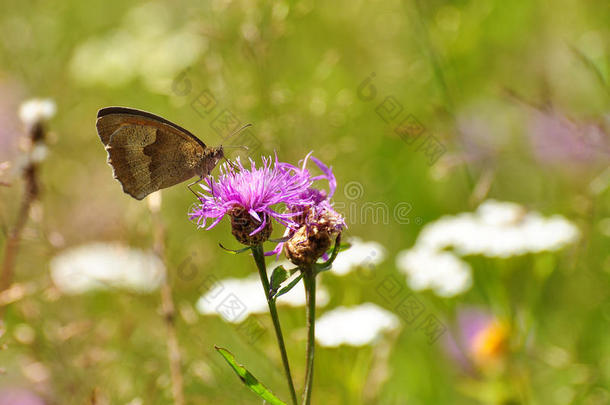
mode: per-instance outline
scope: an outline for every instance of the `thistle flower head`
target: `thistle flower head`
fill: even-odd
[[[304,160],[299,170],[301,174],[310,177],[312,181],[319,180],[327,180],[329,191],[322,190],[310,187],[301,195],[302,199],[299,203],[288,206],[289,211],[297,215],[292,219],[300,225],[297,230],[291,229],[287,230],[288,241],[284,245],[279,245],[274,252],[279,254],[283,248],[287,258],[297,265],[309,265],[325,254],[331,244],[332,237],[341,232],[346,225],[344,219],[332,206],[330,200],[336,189],[336,179],[331,169],[310,154]],[[308,159],[312,160],[323,173],[318,176],[311,176],[306,167]]]
[[[287,206],[289,210],[295,213],[301,213],[293,219],[301,225],[311,228],[322,226],[332,233],[338,233],[346,226],[343,217],[334,210],[330,201],[336,189],[337,183],[331,168],[327,166],[318,159],[312,156],[310,152],[305,158],[300,169],[300,174],[310,177],[312,181],[323,180],[327,180],[329,191],[312,187],[310,187],[301,195],[302,199],[299,203]],[[323,173],[317,176],[312,176],[306,167],[309,158],[313,161]]]
[[[251,159],[249,168],[244,167],[239,159],[233,164],[224,163],[221,167],[221,175],[215,180],[209,176],[201,186],[204,191],[199,196],[200,203],[189,213],[190,219],[197,222],[198,227],[210,229],[217,225],[226,214],[231,217],[233,233],[240,242],[249,245],[261,243],[268,238],[271,232],[271,218],[288,227],[297,228],[298,224],[293,219],[301,211],[280,212],[279,204],[297,207],[312,205],[313,198],[306,193],[313,181],[307,173],[287,163],[279,163],[276,156],[274,160],[270,157],[262,159],[262,167],[258,168]],[[207,226],[208,219],[213,221]]]

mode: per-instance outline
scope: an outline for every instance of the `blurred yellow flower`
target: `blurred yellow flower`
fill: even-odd
[[[478,365],[483,366],[496,362],[506,351],[509,334],[509,327],[505,322],[494,320],[476,334],[473,339],[471,349],[474,360]]]

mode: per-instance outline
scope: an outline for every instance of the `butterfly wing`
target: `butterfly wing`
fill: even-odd
[[[108,153],[108,163],[112,166],[114,177],[121,183],[124,192],[139,200],[152,192],[178,184],[196,175],[198,165],[205,153],[206,145],[188,131],[158,116],[142,111],[119,107],[110,107],[99,110],[96,125],[98,133]]]

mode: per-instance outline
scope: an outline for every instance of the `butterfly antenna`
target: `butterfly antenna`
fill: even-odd
[[[249,123],[248,123],[239,128],[229,135],[228,135],[226,139],[230,138],[231,137],[238,134],[242,131],[249,127],[253,126],[253,124]]]
[[[250,149],[247,146],[243,145],[226,145],[228,146],[223,146],[224,149],[242,149],[247,151]]]
[[[248,123],[239,128],[225,138],[226,139],[238,134],[242,131],[249,127],[253,126],[253,124],[249,123]],[[226,149],[242,149],[248,151],[249,149],[247,146],[243,145],[229,145],[225,146],[222,146]],[[233,169],[237,169],[237,167],[234,162],[233,162],[229,160],[224,156],[223,157],[225,160]]]

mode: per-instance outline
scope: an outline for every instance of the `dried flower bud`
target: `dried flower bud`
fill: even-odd
[[[284,246],[284,251],[288,259],[295,265],[300,266],[309,265],[313,263],[327,251],[331,244],[331,237],[329,233],[321,231],[317,228],[310,229],[308,231],[307,227],[303,226],[288,240]]]
[[[323,204],[318,207],[311,207],[305,210],[304,214],[307,218],[302,218],[304,225],[300,227],[284,245],[284,251],[288,259],[294,264],[300,266],[305,265],[309,265],[315,262],[330,248],[333,236],[341,232],[344,226],[344,221],[341,215],[336,212],[328,205]]]
[[[265,226],[257,232],[253,234],[252,233],[261,227],[261,222],[252,217],[247,211],[240,207],[235,207],[228,212],[231,218],[232,233],[239,242],[245,245],[252,246],[262,243],[269,239],[272,231],[272,227],[270,219],[267,214],[259,214],[264,222],[265,220]]]

